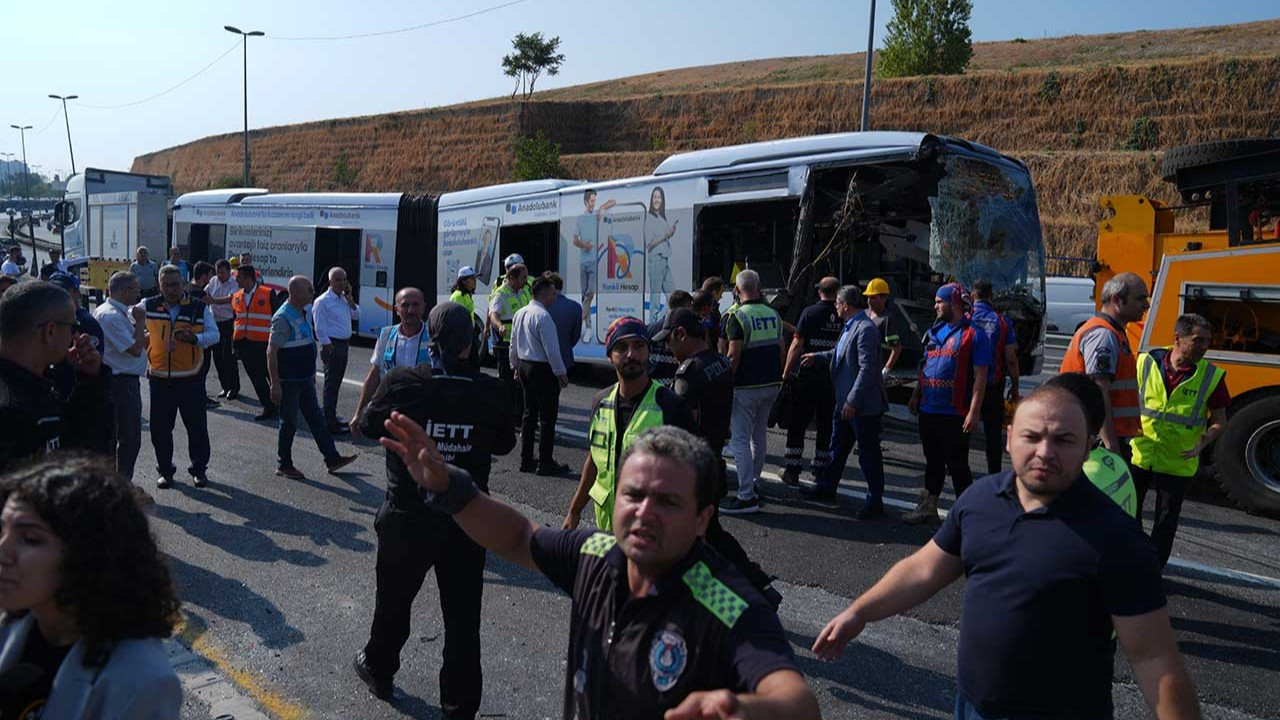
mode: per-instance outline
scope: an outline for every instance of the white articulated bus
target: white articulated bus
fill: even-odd
[[[1017,323],[1026,375],[1039,371],[1044,327],[1044,251],[1033,183],[1024,164],[988,148],[960,140],[920,133],[872,132],[805,137],[678,154],[667,159],[649,176],[515,193],[510,185],[446,194],[439,201],[437,302],[449,296],[458,267],[472,264],[481,274],[476,298],[485,298],[500,272],[500,259],[513,252],[521,253],[533,274],[554,268],[565,278],[565,293],[589,308],[576,358],[603,362],[603,337],[611,321],[628,314],[651,322],[664,314],[668,294],[675,289],[696,290],[709,275],[731,280],[737,270],[748,267],[760,272],[770,302],[792,321],[814,299],[813,285],[826,274],[862,284],[877,276],[889,281],[895,310],[908,322],[903,376],[911,375],[921,336],[933,321],[933,292],[947,279],[992,281],[1001,305]]]
[[[326,268],[339,264],[348,270],[362,308],[359,332],[368,337],[393,320],[391,305],[396,288],[417,285],[436,303],[450,296],[458,268],[471,265],[480,273],[475,302],[481,314],[507,254],[520,253],[533,274],[556,269],[566,281],[565,293],[588,307],[577,358],[590,362],[605,362],[601,341],[611,321],[628,314],[650,321],[662,317],[671,290],[693,290],[713,274],[731,281],[736,271],[748,267],[760,272],[769,301],[791,321],[814,299],[813,284],[826,274],[861,284],[882,276],[892,288],[892,307],[907,322],[906,355],[898,365],[907,377],[920,350],[919,337],[933,321],[932,294],[947,279],[992,281],[1000,304],[1017,325],[1025,375],[1040,371],[1044,325],[1044,251],[1034,188],[1025,165],[994,150],[961,140],[920,133],[871,132],[812,136],[677,154],[662,162],[651,175],[597,183],[547,180],[484,187],[431,197],[400,194],[270,194],[264,190],[222,190],[183,194],[174,206],[174,240],[193,258],[219,258],[247,249],[271,282],[282,283],[290,274],[309,274],[322,288]]]

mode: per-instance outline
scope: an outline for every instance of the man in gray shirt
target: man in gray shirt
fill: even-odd
[[[142,297],[148,297],[154,295],[158,292],[158,274],[159,268],[158,264],[149,260],[149,250],[144,246],[139,246],[136,252],[136,262],[131,264],[130,270],[137,278]]]
[[[560,348],[556,324],[548,310],[555,302],[558,292],[552,279],[543,274],[534,280],[531,289],[533,300],[516,313],[512,323],[512,339],[510,349],[510,363],[522,388],[524,403],[521,446],[521,472],[535,472],[539,475],[555,475],[567,472],[570,467],[555,461],[553,457],[555,428],[558,412],[560,390],[567,385],[567,374]],[[533,456],[535,431],[540,432],[539,455],[536,464]]]

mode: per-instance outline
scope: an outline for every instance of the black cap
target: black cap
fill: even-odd
[[[701,317],[693,310],[689,308],[679,308],[668,314],[661,329],[651,338],[655,342],[663,342],[675,328],[683,327],[691,335],[700,335],[703,330]]]

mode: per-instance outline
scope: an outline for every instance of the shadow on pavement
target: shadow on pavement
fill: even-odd
[[[245,519],[248,527],[265,532],[272,532],[309,538],[317,545],[331,545],[358,552],[371,552],[375,545],[358,537],[368,531],[365,526],[324,516],[271,500],[223,483],[211,483],[210,489],[201,490],[178,484],[173,486],[185,495],[229,513]],[[269,481],[284,481],[273,477]]]
[[[826,662],[807,656],[797,655],[796,660],[800,670],[807,678],[824,681],[828,693],[839,702],[889,716],[914,720],[929,720],[950,715],[954,708],[955,683],[951,676],[905,663],[895,655],[856,641],[848,646],[838,661]],[[797,646],[808,647],[814,638],[787,631],[788,639]],[[899,698],[912,698],[916,707],[904,707]]]
[[[190,535],[245,560],[265,563],[284,562],[301,567],[315,567],[327,564],[327,559],[313,553],[301,550],[289,550],[281,548],[267,535],[251,527],[220,522],[207,513],[193,513],[172,506],[156,505],[155,517],[179,526]]]
[[[183,602],[197,605],[223,618],[245,623],[267,648],[278,649],[289,647],[302,642],[306,639],[302,632],[288,623],[279,609],[266,598],[253,591],[236,579],[222,576],[215,572],[188,563],[171,555],[166,555],[175,580],[179,595]],[[201,598],[197,602],[189,598]]]

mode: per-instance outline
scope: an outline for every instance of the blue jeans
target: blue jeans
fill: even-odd
[[[981,715],[964,696],[957,692],[955,704],[955,720],[1006,720],[1002,718],[988,717]]]
[[[280,468],[293,467],[292,454],[292,444],[297,428],[297,415],[300,410],[325,461],[335,461],[340,457],[326,423],[315,392],[315,382],[313,378],[303,380],[286,380],[281,382],[282,396],[279,411],[278,459]]]
[[[834,490],[838,485],[855,440],[859,446],[859,468],[868,487],[867,502],[872,504],[883,502],[884,474],[881,441],[883,415],[865,416],[857,415],[849,422],[840,417],[841,408],[837,408],[833,414],[832,435],[830,443],[830,461],[818,484],[820,490]]]

